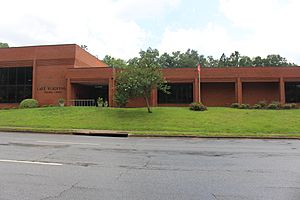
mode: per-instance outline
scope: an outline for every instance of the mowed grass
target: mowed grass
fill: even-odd
[[[169,107],[161,107],[153,108],[153,113],[149,114],[145,108],[128,108],[124,109],[114,108],[105,108],[101,109],[94,107],[48,107],[47,108],[25,109],[0,110],[0,127],[13,127],[45,129],[45,130],[56,129],[60,130],[77,129],[119,130],[131,131],[135,134],[184,135],[197,135],[212,136],[216,135],[223,136],[260,136],[273,135],[300,136],[300,110],[245,110],[226,108],[210,107],[206,112],[199,112],[191,111],[187,108]]]

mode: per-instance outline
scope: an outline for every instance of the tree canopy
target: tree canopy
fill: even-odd
[[[138,64],[138,62],[143,62],[145,66],[154,65],[163,68],[173,68],[196,67],[199,62],[202,67],[268,67],[270,66],[275,67],[279,67],[298,66],[294,63],[288,62],[287,59],[277,54],[272,54],[268,55],[264,58],[260,56],[251,57],[243,55],[236,51],[227,56],[224,53],[217,59],[212,56],[205,56],[199,53],[195,50],[189,49],[185,52],[176,51],[171,53],[165,53],[161,54],[157,49],[148,48],[146,51],[142,50],[140,51],[140,55],[144,57],[142,61],[136,57],[132,58],[127,61],[109,56],[105,56],[103,60],[105,62],[110,66],[116,68],[125,68],[134,66]]]
[[[124,70],[118,70],[116,81],[116,89],[115,100],[119,106],[125,106],[130,98],[136,98],[141,97],[145,100],[147,107],[149,113],[151,113],[150,105],[150,101],[151,93],[153,89],[158,89],[167,92],[168,87],[165,83],[162,73],[158,64],[158,57],[159,55],[157,50],[149,49],[146,51],[140,51],[140,56],[132,59],[127,62],[132,66]]]
[[[9,47],[8,43],[4,43],[0,42],[0,48],[8,48]]]

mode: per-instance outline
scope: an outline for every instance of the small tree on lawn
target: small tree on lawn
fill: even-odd
[[[147,51],[140,51],[140,58],[135,58],[129,61],[129,68],[118,71],[116,79],[116,89],[115,100],[119,106],[125,106],[128,101],[128,99],[133,98],[141,97],[145,100],[147,107],[149,113],[151,113],[150,103],[151,91],[154,89],[158,89],[164,92],[168,93],[167,88],[166,82],[163,77],[161,70],[158,64],[158,58],[159,54],[157,50],[149,48]]]

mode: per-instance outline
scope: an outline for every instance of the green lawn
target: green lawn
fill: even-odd
[[[280,136],[300,136],[300,109],[294,110],[242,110],[238,109],[210,107],[208,111],[202,112],[191,111],[186,108],[177,108],[163,107],[153,108],[153,113],[149,114],[145,108],[132,108],[128,109],[108,108],[101,109],[93,107],[49,107],[47,108],[24,109],[0,110],[0,127],[25,127],[33,129],[47,130],[52,129],[58,130],[75,129],[123,130],[126,131],[133,131],[133,134],[153,134],[176,135],[229,136],[271,136],[275,135]]]

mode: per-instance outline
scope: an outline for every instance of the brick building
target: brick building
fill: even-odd
[[[57,104],[59,98],[64,98],[69,106],[76,100],[97,99],[99,96],[108,101],[110,106],[115,106],[113,99],[114,87],[115,69],[110,68],[104,63],[74,44],[68,45],[57,45],[7,48],[0,49],[0,107],[16,107],[20,101],[26,98],[33,98],[38,100],[41,105]],[[239,68],[234,67],[230,68],[201,68],[200,96],[201,100],[206,106],[228,106],[235,102],[242,103],[254,104],[261,100],[272,101],[278,101],[282,103],[300,103],[300,67],[245,67]],[[171,88],[171,94],[167,95],[155,90],[152,91],[151,106],[185,106],[194,101],[199,100],[199,85],[197,72],[197,68],[177,68],[175,69],[163,69],[163,74]],[[131,99],[128,105],[130,107],[136,107],[145,106],[143,99]]]

